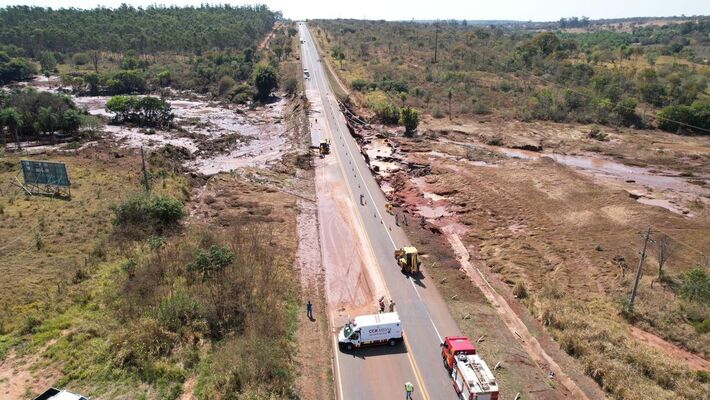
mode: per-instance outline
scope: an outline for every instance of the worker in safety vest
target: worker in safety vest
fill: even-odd
[[[407,382],[405,385],[406,395],[405,399],[408,400],[412,399],[413,387],[413,386],[411,382]]]

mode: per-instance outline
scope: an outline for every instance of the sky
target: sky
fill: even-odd
[[[558,20],[562,17],[585,16],[594,19],[651,16],[710,15],[710,0],[537,0],[533,1],[519,0],[358,0],[339,1],[335,0],[264,0],[252,2],[246,1],[182,0],[110,0],[106,1],[86,0],[0,0],[0,6],[15,5],[31,5],[58,8],[62,7],[93,8],[100,5],[106,7],[116,7],[123,3],[135,6],[153,4],[176,5],[198,5],[202,3],[226,3],[237,5],[262,3],[274,10],[282,11],[285,18],[293,19],[340,18],[402,20],[424,20],[442,19],[548,21]]]

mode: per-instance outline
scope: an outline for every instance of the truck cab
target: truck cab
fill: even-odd
[[[394,346],[403,340],[402,326],[397,312],[360,316],[349,322],[341,329],[338,335],[338,343],[340,348],[348,351],[365,346],[384,344]]]
[[[452,371],[457,355],[472,355],[476,354],[476,348],[467,336],[450,336],[446,337],[441,345],[441,353],[444,365],[447,370]]]

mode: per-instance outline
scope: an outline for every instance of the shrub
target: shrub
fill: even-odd
[[[123,202],[117,205],[112,205],[111,208],[114,214],[114,224],[119,227],[130,228],[136,228],[160,231],[168,227],[177,225],[181,219],[185,216],[185,210],[183,204],[175,198],[169,196],[156,194],[145,194],[143,193],[131,196]]]
[[[365,90],[368,86],[368,82],[362,79],[354,79],[351,83],[352,90],[361,91]]]
[[[657,114],[658,125],[659,129],[670,132],[677,132],[682,125],[683,124],[689,124],[692,120],[692,111],[689,106],[683,105],[672,105],[662,108]]]
[[[405,127],[405,135],[411,136],[418,127],[419,119],[419,115],[417,111],[406,105],[401,111],[399,123]]]
[[[160,87],[166,87],[170,85],[172,81],[172,75],[170,70],[164,70],[157,75],[157,80]]]
[[[35,65],[31,63],[25,58],[12,58],[5,62],[0,59],[0,84],[6,84],[15,81],[19,81],[31,79],[37,72]]]
[[[697,267],[684,274],[679,292],[680,296],[687,300],[697,302],[703,304],[710,305],[710,276],[704,268],[700,267]]]
[[[105,91],[113,95],[120,94],[141,93],[145,92],[146,84],[144,75],[140,71],[126,70],[118,71],[101,77],[101,81]]]
[[[528,294],[526,286],[523,281],[518,281],[515,285],[513,289],[513,293],[517,298],[522,299],[527,298]]]
[[[224,76],[219,80],[218,85],[218,96],[222,96],[229,93],[232,89],[237,84],[235,80],[229,76]]]
[[[298,90],[298,83],[296,79],[291,77],[292,78],[289,78],[285,81],[283,86],[285,91],[289,96],[293,96]]]
[[[171,296],[162,299],[156,312],[156,316],[159,323],[166,329],[172,332],[179,332],[183,327],[193,325],[193,321],[200,319],[199,307],[199,303],[187,293],[179,292]]]
[[[157,321],[149,318],[144,318],[127,326],[124,330],[120,331],[113,340],[113,344],[116,348],[114,360],[114,364],[118,367],[134,367],[141,371],[149,370],[156,358],[170,353],[177,342],[177,336],[163,328]]]
[[[89,55],[85,53],[75,53],[72,57],[72,61],[74,65],[80,66],[89,64],[91,61]]]
[[[188,264],[187,267],[188,271],[197,273],[201,275],[203,280],[207,279],[212,275],[221,271],[234,260],[234,254],[228,247],[219,247],[212,245],[207,253],[200,249],[197,253],[194,261]]]
[[[594,139],[600,141],[607,141],[609,140],[608,135],[607,135],[601,131],[600,127],[597,125],[593,125],[590,129],[590,131],[588,135],[589,138]]]
[[[435,118],[439,119],[444,117],[444,113],[440,107],[436,105],[432,108],[432,116]]]

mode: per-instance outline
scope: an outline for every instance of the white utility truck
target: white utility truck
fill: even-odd
[[[498,386],[494,376],[489,368],[479,355],[475,354],[457,354],[451,372],[454,387],[461,399],[468,400],[497,400],[499,392]]]
[[[403,340],[403,334],[401,322],[398,313],[394,312],[390,312],[356,317],[353,321],[347,323],[339,333],[338,338],[338,342],[341,349],[350,350],[364,346],[383,344],[394,346]]]

